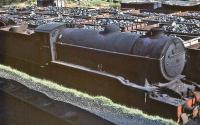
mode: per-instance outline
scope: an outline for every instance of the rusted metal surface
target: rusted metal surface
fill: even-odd
[[[187,49],[188,57],[185,69],[185,72],[184,72],[187,78],[192,79],[190,80],[195,81],[200,84],[199,82],[200,80],[200,76],[199,78],[200,72],[200,66],[199,68],[200,62],[200,49]]]
[[[87,67],[91,69],[114,74],[118,76],[122,76],[131,81],[139,82],[144,83],[146,77],[149,81],[151,81],[156,79],[163,80],[161,75],[161,71],[159,70],[159,66],[160,60],[158,59],[145,58],[138,56],[134,56],[123,54],[114,53],[110,52],[92,49],[88,49],[83,47],[79,47],[71,45],[56,44],[57,56],[57,60],[63,61],[65,62]],[[153,71],[157,71],[153,73],[155,74],[149,74]],[[127,65],[122,65],[122,64],[126,64]],[[137,71],[142,71],[143,72],[139,72]]]
[[[177,112],[178,105],[182,105],[182,101],[178,99],[167,97],[164,99],[163,95],[158,93],[157,96],[152,95],[148,95],[146,92],[141,90],[136,87],[132,87],[126,84],[122,84],[117,77],[110,76],[105,74],[104,75],[100,73],[87,69],[83,68],[80,69],[80,67],[76,65],[60,62],[53,62],[51,67],[50,65],[52,76],[58,75],[58,77],[54,78],[65,83],[63,85],[79,89],[79,90],[86,91],[93,95],[97,95],[100,94],[110,98],[115,102],[122,104],[125,104],[129,106],[133,106],[137,108],[141,109],[148,113],[158,115],[177,120],[177,114],[174,112]],[[163,114],[163,111],[168,112],[165,114]],[[67,81],[71,81],[71,83],[69,82],[66,84]],[[79,76],[79,79],[77,79],[77,76]],[[90,81],[96,81],[94,82],[90,83],[92,82]],[[99,86],[100,87],[95,87],[95,86]],[[57,70],[57,72],[53,71]],[[62,78],[65,77],[65,79]],[[78,84],[73,84],[76,83]]]
[[[49,49],[46,47],[44,46],[48,46],[49,42],[48,44],[49,39],[48,38],[48,34],[45,34],[41,35],[38,33],[34,33],[30,35],[17,33],[14,32],[4,31],[1,30],[0,33],[0,53],[5,56],[4,57],[3,60],[6,61],[6,56],[10,56],[15,57],[21,60],[23,60],[29,62],[40,64],[45,63],[47,60],[50,61],[50,57],[48,60],[47,57]],[[25,53],[24,50],[27,50]],[[13,38],[14,36],[14,40]],[[45,55],[46,53],[47,55]]]
[[[162,8],[168,10],[173,10],[178,11],[176,10],[181,11],[200,11],[200,5],[198,4],[199,5],[186,6],[176,5],[162,4]]]
[[[152,10],[150,9],[155,9],[161,6],[161,5],[158,1],[157,3],[155,2],[134,2],[130,3],[132,2],[128,3],[123,3],[122,1],[121,6],[121,8],[124,9],[130,8],[139,9],[147,9]]]
[[[18,58],[14,56],[10,52],[10,55],[5,57],[7,58],[5,62],[3,62],[7,65],[13,66],[16,68],[38,77],[47,79],[59,82],[68,87],[70,87],[78,89],[82,91],[87,91],[87,92],[92,94],[93,95],[103,95],[108,97],[119,103],[137,107],[143,109],[148,112],[154,114],[162,114],[161,112],[159,113],[160,109],[156,113],[157,109],[155,106],[155,110],[152,110],[152,107],[150,108],[146,106],[143,106],[144,102],[140,99],[145,97],[144,96],[144,92],[141,92],[141,90],[131,88],[127,86],[122,85],[120,81],[116,78],[111,77],[97,73],[91,72],[86,70],[82,70],[78,67],[76,67],[69,65],[52,62],[47,65],[43,67],[39,67],[42,65],[31,63],[31,58],[28,62],[28,60],[23,60],[24,56],[23,58]],[[170,110],[169,115],[165,117],[173,117],[175,120],[177,115],[173,116],[173,110]],[[148,101],[152,106],[155,104],[160,103],[158,102],[152,101]],[[114,90],[119,92],[117,96],[113,91],[109,90]],[[138,64],[142,66],[141,61],[138,61]],[[116,62],[120,60],[116,58]],[[160,104],[164,106],[167,104]],[[112,54],[113,57],[116,54]],[[96,86],[102,86],[97,88]],[[99,55],[103,56],[102,54]],[[130,60],[129,58],[127,61]],[[133,96],[138,95],[135,97]],[[126,98],[123,97],[126,96]],[[176,110],[176,108],[173,109]],[[127,57],[122,57],[125,58]],[[5,58],[0,58],[3,59]],[[138,99],[135,98],[137,97]]]
[[[100,32],[95,31],[91,30],[71,29],[65,29],[62,34],[61,41],[63,43],[64,43],[96,49],[105,50],[112,52],[124,53],[127,54],[153,58],[158,59],[160,59],[160,63],[158,67],[160,66],[161,75],[159,75],[158,79],[161,80],[159,77],[162,76],[167,80],[169,80],[173,79],[179,75],[180,75],[183,70],[184,66],[185,58],[185,51],[184,46],[181,40],[177,38],[174,37],[164,36],[161,31],[157,30],[151,30],[151,32],[148,32],[147,36],[142,37],[142,36],[136,34],[126,33],[122,33],[118,31],[112,31],[113,26],[108,26],[109,29],[105,29],[104,31]],[[149,61],[147,61],[143,64],[148,65]],[[146,74],[151,74],[151,71]],[[102,58],[101,58],[99,59],[106,60]],[[155,76],[154,79],[156,80]],[[134,64],[133,67],[135,67]],[[148,76],[147,79],[149,79]],[[172,53],[170,52],[173,51]],[[96,58],[98,57],[93,57]],[[135,70],[138,71],[140,70]],[[158,74],[160,73],[159,71]]]
[[[199,4],[193,5],[187,5],[171,4],[171,5],[166,3],[156,2],[129,2],[125,3],[127,2],[122,2],[121,4],[121,8],[124,9],[130,8],[133,9],[131,8],[140,9],[146,9],[151,10],[158,9],[163,10],[178,11],[200,11],[200,6]]]
[[[121,104],[125,104],[131,106],[141,109],[148,113],[163,116],[163,117],[177,119],[177,114],[174,112],[177,112],[177,106],[175,105],[171,105],[167,104],[164,102],[162,102],[162,96],[155,100],[155,97],[151,99],[148,99],[145,95],[145,91],[135,88],[137,87],[132,87],[127,84],[122,84],[118,77],[113,76],[108,74],[108,75],[104,74],[100,72],[99,73],[86,68],[82,68],[79,66],[71,64],[59,62],[52,62],[48,66],[43,68],[43,72],[39,73],[39,72],[35,70],[34,75],[35,76],[41,77],[54,81],[61,83],[65,86],[77,89],[81,91],[86,91],[91,94],[94,95],[103,95],[110,98],[115,102],[117,102]],[[24,65],[22,69],[24,70],[24,69],[32,67],[32,71],[35,69],[39,69],[37,65],[35,66],[31,64],[27,65]],[[168,112],[167,114],[163,114],[163,111]],[[22,62],[18,62],[19,66]],[[145,98],[147,98],[147,100],[145,103]],[[26,72],[30,74],[30,71]],[[18,66],[17,66],[18,69],[20,67]],[[23,64],[27,64],[26,62]],[[171,101],[174,102],[173,99]],[[98,87],[95,86],[100,86]]]

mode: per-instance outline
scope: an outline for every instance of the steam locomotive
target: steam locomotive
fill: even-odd
[[[152,29],[146,36],[125,32],[120,32],[119,28],[112,25],[106,26],[104,31],[98,31],[85,29],[71,28],[66,28],[64,23],[51,23],[38,26],[35,30],[31,30],[18,26],[7,26],[0,29],[0,63],[11,66],[35,76],[48,79],[59,82],[68,87],[75,88],[79,90],[84,91],[93,95],[104,95],[116,102],[139,108],[149,113],[180,120],[183,113],[191,114],[198,109],[200,103],[199,84],[198,85],[200,71],[198,67],[200,56],[198,49],[186,49],[183,44],[183,40],[177,37],[164,35],[160,29]]]

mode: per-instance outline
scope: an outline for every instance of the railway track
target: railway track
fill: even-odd
[[[93,124],[100,125],[113,125],[112,123],[86,111],[67,103],[56,101],[39,92],[32,90],[24,86],[19,83],[12,80],[8,80],[6,79],[0,78],[0,101],[1,99],[0,108],[0,123],[3,125],[95,125]]]

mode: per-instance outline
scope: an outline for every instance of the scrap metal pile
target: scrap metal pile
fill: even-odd
[[[166,32],[196,34],[200,34],[200,16],[199,12],[175,12],[168,14],[163,13],[165,12],[151,12],[145,11],[129,10],[124,11],[112,8],[108,9],[102,8],[104,9],[82,8],[65,8],[53,7],[49,7],[43,8],[32,7],[28,7],[21,9],[15,7],[5,8],[1,15],[1,18],[5,17],[8,19],[15,21],[15,23],[20,24],[25,23],[33,27],[37,27],[37,26],[51,22],[62,22],[66,23],[68,27],[76,27],[89,29],[102,30],[108,24],[115,24],[120,27],[122,31],[126,31],[135,32],[139,29],[145,29],[143,30],[149,29],[153,27],[159,27],[158,24]],[[147,27],[150,26],[150,28]]]
[[[25,23],[31,26],[33,26],[37,27],[37,26],[51,22],[62,22],[66,23],[69,27],[76,27],[89,28],[100,30],[108,24],[115,24],[119,26],[123,29],[127,29],[129,28],[134,29],[136,28],[131,28],[136,25],[137,25],[142,22],[142,18],[137,16],[134,16],[130,13],[125,12],[115,9],[97,9],[77,8],[68,8],[48,7],[40,9],[39,9],[35,7],[29,7],[22,9],[18,9],[14,7],[11,7],[6,10],[1,16],[1,17],[5,16],[10,19],[14,20],[17,24],[21,24]]]

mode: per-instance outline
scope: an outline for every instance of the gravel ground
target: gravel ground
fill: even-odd
[[[171,120],[161,118],[157,116],[149,116],[145,114],[141,111],[136,109],[130,108],[117,104],[114,103],[110,100],[104,97],[100,96],[93,97],[85,93],[80,92],[76,90],[67,88],[55,83],[45,80],[38,79],[30,76],[26,74],[10,68],[5,66],[0,65],[0,77],[17,81],[31,89],[38,91],[45,94],[51,98],[64,102],[69,103],[86,110],[112,122],[118,125],[174,125],[177,123]]]

